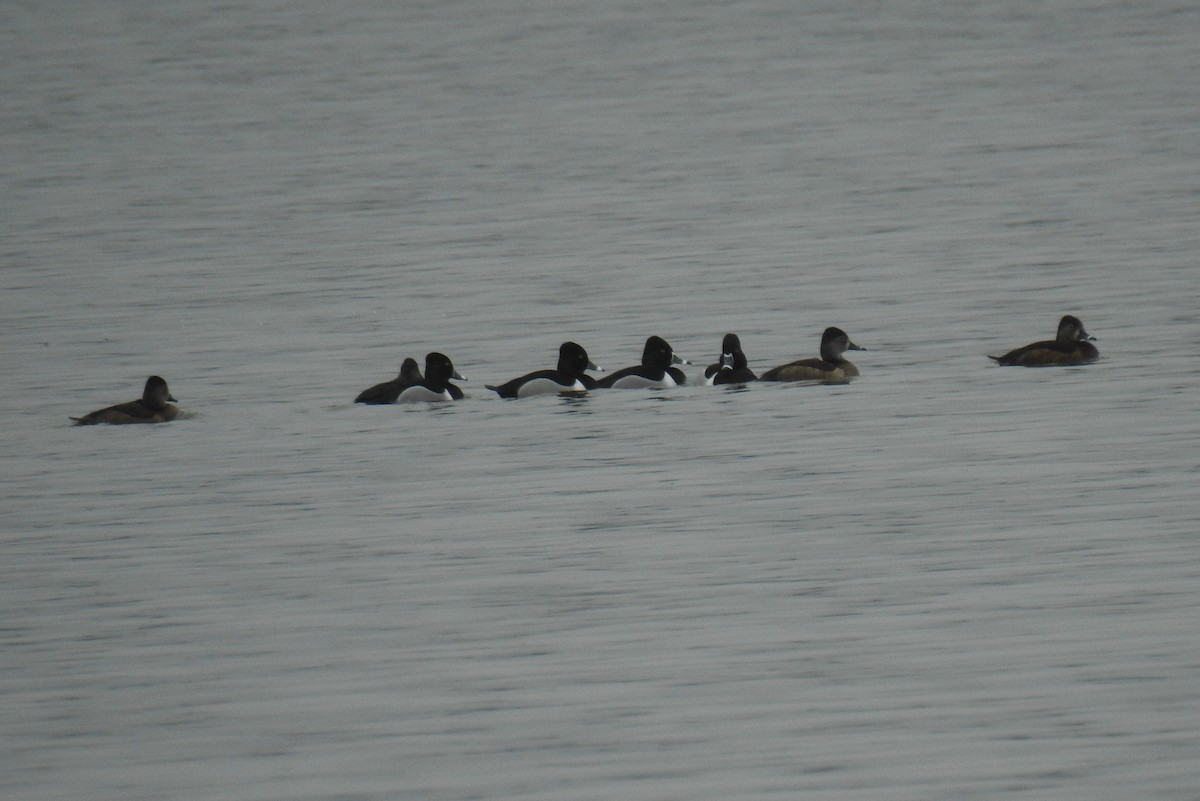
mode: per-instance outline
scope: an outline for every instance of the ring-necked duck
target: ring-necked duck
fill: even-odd
[[[450,382],[452,380],[468,380],[456,372],[450,359],[441,353],[433,352],[426,356],[424,377],[412,384],[402,389],[395,402],[459,400],[464,397],[462,390]]]
[[[142,397],[136,400],[94,411],[80,418],[72,418],[76,425],[107,424],[156,423],[174,420],[179,413],[179,409],[169,403],[177,401],[170,393],[166,381],[158,376],[150,376],[146,381]]]
[[[403,361],[399,374],[395,379],[375,385],[363,391],[356,398],[354,402],[374,405],[395,403],[403,389],[420,381],[422,377],[416,360],[412,358],[407,358]]]
[[[597,381],[597,388],[644,388],[649,387],[668,388],[686,384],[686,375],[673,364],[690,364],[687,361],[676,355],[670,345],[661,337],[651,336],[646,342],[640,365],[632,366],[615,372]]]
[[[581,392],[595,388],[597,383],[595,379],[585,374],[585,370],[600,370],[597,366],[591,362],[585,349],[574,342],[565,342],[560,346],[557,368],[535,371],[498,386],[486,385],[486,388],[494,391],[504,398],[526,397],[539,394],[570,392]]]
[[[724,336],[722,344],[722,352],[718,362],[707,367],[704,372],[706,385],[738,384],[756,380],[756,376],[748,367],[748,361],[741,348],[739,337],[735,334],[729,333]]]
[[[1059,322],[1056,339],[1052,341],[1039,341],[1017,349],[1001,356],[988,356],[1003,366],[1028,366],[1077,365],[1090,363],[1098,359],[1098,349],[1089,342],[1095,339],[1087,333],[1079,319],[1067,314]]]
[[[759,378],[765,381],[799,381],[806,380],[829,381],[838,381],[858,376],[859,372],[855,365],[841,356],[847,350],[866,350],[852,342],[844,331],[835,327],[829,327],[823,332],[820,348],[820,358],[800,360],[770,369]]]

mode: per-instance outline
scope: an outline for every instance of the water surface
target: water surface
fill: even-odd
[[[0,778],[10,799],[784,799],[1194,799],[1200,693],[1197,412],[1200,13],[1176,3],[683,3],[63,3],[11,4],[0,26],[4,349],[0,603],[4,619]],[[754,370],[813,354],[827,324],[849,331],[863,377],[845,386],[760,385],[501,401],[482,387],[552,364],[560,341],[574,339],[610,370],[634,363],[648,334],[663,335],[701,371],[727,331],[739,332]],[[432,349],[452,356],[471,397],[451,406],[361,407],[352,398]],[[1099,339],[1100,362],[1068,369],[995,368],[984,356],[1051,336],[1060,314],[1076,313]],[[135,397],[148,374],[164,374],[189,417],[163,426],[70,428],[67,417]]]

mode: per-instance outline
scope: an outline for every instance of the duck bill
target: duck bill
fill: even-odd
[[[735,366],[734,354],[730,353],[722,353],[720,360],[720,367],[723,369],[731,369]]]
[[[461,381],[468,381],[469,379],[464,376],[460,374],[456,370],[451,374],[451,379]]]
[[[604,368],[597,365],[590,361],[587,364],[586,369],[590,371],[600,372],[604,372]]]

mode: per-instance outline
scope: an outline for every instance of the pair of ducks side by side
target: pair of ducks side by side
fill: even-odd
[[[400,372],[396,378],[376,385],[365,390],[356,397],[354,402],[375,405],[412,401],[458,400],[464,397],[462,390],[450,382],[454,380],[467,380],[456,371],[450,359],[442,353],[434,352],[426,355],[425,373],[422,377],[416,361],[407,357],[402,364]]]
[[[748,361],[741,347],[739,337],[735,334],[726,334],[722,343],[722,352],[718,361],[705,369],[705,385],[742,384],[755,380],[784,382],[801,381],[843,381],[859,375],[858,368],[842,355],[848,350],[866,350],[851,341],[846,333],[837,327],[828,327],[823,333],[820,346],[820,357],[799,360],[775,367],[756,377],[748,366]]]
[[[676,365],[690,363],[676,355],[670,345],[661,337],[653,336],[646,341],[641,363],[618,371],[599,380],[585,374],[586,370],[599,370],[579,344],[567,341],[560,346],[557,369],[532,372],[501,385],[486,385],[505,399],[550,393],[577,392],[603,388],[671,387],[686,384],[686,376]],[[719,360],[705,369],[705,385],[742,384],[751,381],[842,381],[860,375],[857,367],[842,355],[848,350],[866,350],[853,343],[844,331],[833,326],[823,331],[819,358],[803,359],[770,369],[758,378],[750,369],[737,334],[725,334]],[[396,379],[373,386],[359,394],[355,403],[386,404],[412,400],[458,400],[465,396],[451,380],[467,380],[456,372],[449,357],[437,352],[427,355],[424,376],[413,359],[406,358]],[[987,356],[1000,365],[1029,367],[1079,365],[1094,362],[1100,354],[1078,318],[1068,314],[1059,321],[1056,339],[1035,342],[1000,356]],[[71,420],[77,425],[153,423],[172,421],[180,414],[165,380],[155,374],[147,379],[141,399],[104,408]]]
[[[485,385],[503,398],[519,398],[552,393],[575,393],[608,388],[645,388],[649,387],[668,388],[686,383],[686,376],[674,365],[690,363],[675,354],[671,346],[661,337],[651,336],[645,344],[640,364],[624,368],[598,379],[588,376],[585,371],[604,371],[591,361],[585,349],[575,342],[565,342],[560,347],[557,369],[531,372],[500,385]]]

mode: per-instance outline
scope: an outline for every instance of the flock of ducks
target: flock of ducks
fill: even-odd
[[[551,393],[579,393],[597,389],[668,388],[686,384],[686,374],[676,365],[687,364],[662,337],[652,336],[646,342],[640,364],[618,370],[599,379],[587,375],[587,371],[600,371],[582,346],[570,341],[561,344],[557,368],[532,372],[502,384],[485,386],[503,398],[518,398]],[[853,343],[843,330],[830,326],[822,335],[819,357],[799,360],[772,368],[758,377],[750,370],[736,333],[724,335],[719,360],[704,370],[704,385],[743,384],[754,381],[798,381],[843,382],[860,374],[856,366],[842,355],[849,350],[866,350]],[[382,404],[415,401],[446,401],[462,399],[465,395],[452,381],[462,379],[447,356],[437,352],[426,355],[424,375],[414,359],[406,358],[396,378],[368,388],[357,396],[355,403]],[[1000,365],[1032,367],[1087,364],[1098,359],[1098,351],[1079,319],[1068,314],[1059,321],[1056,339],[1035,342],[1000,356],[988,356]],[[152,423],[174,420],[180,413],[163,377],[149,376],[140,399],[94,411],[82,417],[72,418],[76,425]]]

